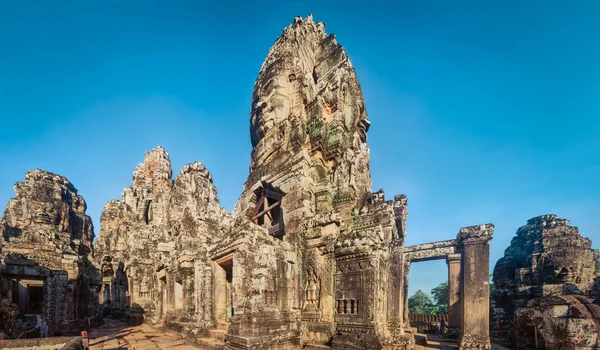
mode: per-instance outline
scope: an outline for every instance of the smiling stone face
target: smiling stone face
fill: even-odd
[[[352,186],[361,190],[370,190],[369,154],[366,145],[369,123],[362,92],[353,67],[343,47],[337,43],[335,36],[326,34],[323,23],[313,21],[312,16],[303,19],[298,16],[293,24],[287,27],[271,48],[255,82],[250,117],[250,132],[253,149],[250,168],[252,172],[271,166],[275,167],[284,163],[291,154],[298,154],[302,149],[306,150],[313,160],[320,159],[330,174],[329,178],[339,187]]]
[[[265,84],[257,88],[252,106],[251,117],[252,143],[254,147],[255,145],[276,126],[289,117],[290,113],[290,88],[289,75],[282,71],[275,71],[270,74],[268,79]]]

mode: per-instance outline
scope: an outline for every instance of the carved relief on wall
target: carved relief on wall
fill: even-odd
[[[338,261],[338,267],[335,279],[335,300],[336,314],[338,319],[351,318],[366,318],[368,313],[366,308],[367,306],[366,299],[369,295],[365,291],[369,278],[367,277],[372,271],[369,261],[365,259],[358,260]]]
[[[304,292],[305,310],[312,311],[319,308],[320,290],[320,279],[317,273],[316,269],[314,265],[308,265],[306,271],[306,280],[304,288]]]
[[[304,273],[303,298],[303,311],[316,311],[320,306],[321,278],[319,268],[319,259],[318,255],[319,253],[318,249],[314,248],[307,251],[304,263],[305,267],[303,273]]]

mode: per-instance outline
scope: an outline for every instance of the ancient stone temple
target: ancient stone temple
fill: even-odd
[[[86,204],[73,185],[64,177],[41,170],[35,170],[25,173],[25,182],[19,182],[14,187],[16,196],[9,201],[8,206],[0,222],[0,298],[7,298],[19,305],[21,316],[26,316],[26,321],[33,317],[42,315],[49,326],[49,333],[53,334],[60,330],[71,328],[70,322],[76,322],[95,315],[97,311],[97,292],[99,288],[98,272],[90,262],[94,232],[90,217],[86,215]]]
[[[333,35],[326,35],[323,23],[315,23],[310,15],[305,19],[298,17],[275,42],[261,68],[254,87],[250,119],[251,153],[250,173],[232,215],[220,207],[210,173],[199,163],[186,165],[173,181],[168,153],[160,147],[148,153],[134,173],[132,185],[124,191],[120,200],[106,203],[101,219],[101,233],[97,242],[95,258],[102,271],[101,303],[106,314],[123,315],[136,322],[159,322],[185,332],[204,348],[259,349],[335,348],[340,349],[410,349],[414,345],[408,318],[406,282],[410,258],[405,252],[407,200],[403,194],[387,201],[383,190],[372,192],[367,134],[370,125],[361,89],[348,56]],[[488,275],[489,247],[493,224],[464,227],[441,255],[429,252],[430,257],[447,257],[452,263],[455,322],[463,349],[489,348],[488,309]]]
[[[598,337],[600,316],[600,307],[595,290],[594,284],[599,282],[600,273],[599,252],[591,248],[591,240],[581,237],[577,228],[570,226],[569,221],[553,215],[545,215],[529,219],[526,226],[519,228],[504,256],[495,264],[493,280],[496,289],[493,294],[496,310],[496,316],[491,326],[509,330],[507,335],[518,348],[575,349],[584,349],[600,346]]]
[[[121,200],[108,202],[105,206],[101,218],[101,234],[95,245],[95,257],[102,274],[102,288],[100,296],[104,314],[115,316],[127,316],[138,322],[145,318],[153,322],[164,320],[194,321],[192,327],[204,329],[214,324],[207,322],[203,313],[199,292],[204,283],[201,277],[205,269],[210,269],[207,248],[223,237],[224,231],[230,221],[228,213],[220,207],[210,173],[199,163],[188,164],[180,171],[175,180],[171,180],[172,171],[168,153],[160,147],[146,153],[144,161],[134,172],[132,186],[124,190]]]

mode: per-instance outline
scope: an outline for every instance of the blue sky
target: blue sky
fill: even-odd
[[[12,186],[30,169],[41,168],[67,176],[85,198],[98,235],[100,214],[105,201],[118,198],[123,188],[130,185],[135,166],[143,160],[144,152],[162,144],[170,154],[175,176],[186,162],[202,161],[213,174],[222,205],[231,211],[247,176],[250,155],[249,114],[253,83],[270,46],[295,16],[313,13],[347,50],[361,82],[372,126],[369,132],[374,190],[384,188],[389,199],[400,192],[409,196],[408,245],[454,238],[460,227],[491,222],[496,225],[491,257],[492,268],[516,232],[531,217],[552,212],[568,219],[600,248],[600,104],[598,98],[600,91],[600,4],[595,1],[457,1],[397,1],[388,3],[373,1],[314,2],[284,1],[239,2],[163,1],[0,1],[0,202],[2,207],[14,194]],[[411,293],[420,288],[427,291],[447,278],[444,263],[416,265],[411,276]]]

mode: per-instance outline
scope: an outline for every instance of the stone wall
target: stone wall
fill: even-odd
[[[10,298],[19,304],[22,312],[27,312],[29,299],[33,297],[27,294],[28,285],[43,287],[43,314],[50,327],[50,332],[54,332],[61,328],[69,328],[69,323],[89,317],[95,316],[97,312],[97,291],[99,284],[98,271],[90,260],[92,255],[93,227],[90,217],[86,215],[86,203],[68,179],[59,175],[37,169],[25,173],[25,181],[15,184],[15,198],[10,199],[4,215],[0,220],[0,297]]]

